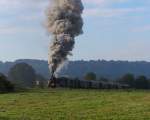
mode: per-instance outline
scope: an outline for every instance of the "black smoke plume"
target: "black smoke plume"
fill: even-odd
[[[75,41],[75,37],[83,33],[82,29],[83,25],[82,14],[84,8],[82,3],[81,0],[51,0],[51,4],[47,12],[47,26],[48,32],[52,35],[53,39],[50,45],[49,58],[48,62],[52,73],[53,74],[60,68],[67,59],[68,56],[73,54],[71,54],[71,53],[74,47]]]

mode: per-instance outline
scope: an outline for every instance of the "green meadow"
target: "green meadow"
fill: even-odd
[[[24,92],[4,94],[0,94],[0,120],[150,120],[150,91],[146,91],[122,90],[94,90],[72,89],[57,89],[41,90],[32,90]]]

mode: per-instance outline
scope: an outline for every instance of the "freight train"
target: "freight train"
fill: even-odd
[[[55,78],[55,85],[56,83],[55,87],[70,88],[74,88],[89,89],[126,89],[131,88],[127,85],[116,83],[110,82],[94,81],[91,80],[91,81],[84,80],[74,79],[63,77],[59,78]]]

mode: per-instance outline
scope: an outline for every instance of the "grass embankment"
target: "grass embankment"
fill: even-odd
[[[104,90],[82,90],[60,89],[55,89],[53,90],[34,90],[26,92],[9,94],[0,94],[0,120],[150,120],[150,95],[149,91],[122,91],[108,90],[110,91]]]

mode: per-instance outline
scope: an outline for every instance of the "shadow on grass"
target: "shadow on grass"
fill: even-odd
[[[1,117],[0,115],[0,120],[13,120],[7,117]]]

